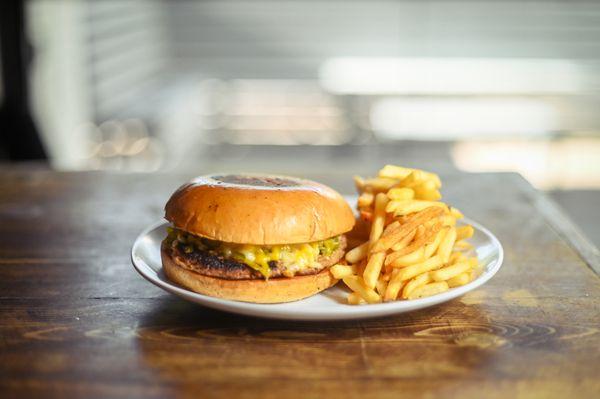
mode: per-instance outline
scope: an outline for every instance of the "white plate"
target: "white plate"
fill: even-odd
[[[430,297],[412,300],[403,300],[378,304],[356,306],[347,304],[345,299],[348,293],[341,283],[312,297],[300,301],[278,304],[258,304],[226,300],[207,296],[193,292],[181,287],[167,279],[162,270],[160,255],[160,243],[166,236],[167,221],[159,221],[146,228],[137,238],[131,250],[132,262],[137,271],[150,282],[167,291],[190,301],[212,308],[228,312],[264,318],[296,320],[341,320],[371,318],[402,313],[425,308],[451,300],[477,288],[487,282],[500,269],[503,259],[503,249],[497,238],[489,231],[478,223],[465,218],[464,223],[472,225],[476,231],[470,240],[483,268],[480,276],[470,283]]]

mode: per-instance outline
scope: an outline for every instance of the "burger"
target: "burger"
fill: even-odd
[[[345,234],[353,228],[355,221],[352,210],[342,196],[331,188],[313,181],[283,176],[261,175],[220,174],[197,177],[179,188],[171,197],[165,207],[165,218],[172,224],[161,246],[161,255],[164,272],[169,279],[186,288],[205,295],[233,300],[260,303],[274,303],[295,301],[315,294],[328,288],[337,282],[328,269],[342,258],[347,244]]]

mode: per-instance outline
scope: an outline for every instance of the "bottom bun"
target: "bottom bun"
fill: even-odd
[[[206,276],[188,270],[176,264],[167,252],[163,248],[161,255],[164,271],[168,278],[182,286],[198,293],[214,297],[239,301],[259,303],[279,303],[296,301],[311,296],[332,286],[338,281],[331,274],[327,268],[317,274],[292,277],[275,278],[267,280],[230,280]]]

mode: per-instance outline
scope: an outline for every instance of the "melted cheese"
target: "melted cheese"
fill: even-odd
[[[314,267],[320,255],[330,256],[339,246],[339,236],[323,241],[298,244],[265,246],[228,243],[210,240],[192,235],[172,228],[169,232],[169,237],[182,243],[185,252],[192,251],[192,247],[211,252],[229,259],[234,259],[258,271],[266,278],[271,276],[269,262],[282,262],[284,275],[291,277],[299,271]]]

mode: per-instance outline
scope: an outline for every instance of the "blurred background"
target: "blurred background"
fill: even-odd
[[[435,171],[516,171],[560,202],[597,244],[600,238],[600,120],[600,2],[585,1],[275,1],[9,0],[1,3],[1,22],[0,161],[39,160],[58,170],[103,170],[133,172],[246,169],[304,175],[326,171],[343,174],[373,172],[385,162],[431,169]]]

